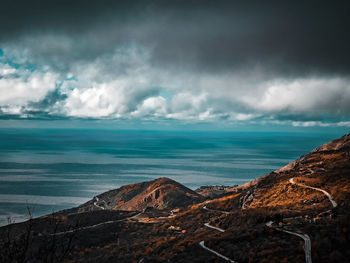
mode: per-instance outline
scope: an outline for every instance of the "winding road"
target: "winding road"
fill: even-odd
[[[232,263],[237,263],[237,262],[232,260],[221,254],[211,249],[206,246],[205,247],[204,241],[200,241],[202,242],[199,242],[199,245],[206,250],[210,252],[223,259]]]
[[[266,227],[267,226],[286,233],[297,236],[303,239],[305,243],[304,247],[306,263],[312,263],[311,250],[311,242],[310,237],[306,234],[291,231],[276,227],[273,226],[273,221],[270,221],[266,223]],[[289,181],[292,184],[298,185],[298,186],[315,190],[319,191],[326,195],[334,208],[337,207],[337,204],[332,197],[328,192],[322,189],[305,185],[306,184],[297,183],[293,180],[296,178],[290,178]],[[311,175],[315,172],[310,168],[307,168]],[[327,212],[330,210],[326,211]]]
[[[49,235],[54,236],[63,235],[68,233],[72,233],[83,230],[94,228],[104,225],[110,224],[112,223],[124,221],[126,219],[122,219],[120,220],[108,221],[101,223],[89,226],[78,228],[66,231],[54,233]]]
[[[209,228],[222,232],[225,232],[225,230],[211,225],[209,223],[205,223],[204,225]]]
[[[208,208],[205,206],[203,206],[203,209],[208,211],[219,212],[225,214],[230,214],[230,212],[220,210],[216,210]]]
[[[232,260],[225,256],[217,252],[216,251],[209,248],[204,244],[204,240],[203,240],[199,242],[199,245],[203,248],[221,258],[225,260],[233,263],[237,263],[236,261]],[[204,226],[205,226],[212,229],[216,230],[223,233],[226,230],[210,225],[209,223],[205,223]],[[215,210],[207,208],[206,206],[203,206],[203,209],[208,211],[221,212],[219,213],[229,214],[229,212],[219,210]]]
[[[303,234],[283,229],[276,227],[273,226],[273,221],[270,221],[266,223],[266,226],[273,228],[276,230],[287,233],[293,235],[297,236],[303,239],[305,243],[304,247],[305,255],[305,259],[306,263],[312,263],[311,250],[311,242],[310,238],[307,234]]]
[[[103,209],[101,210],[105,210],[105,208],[101,206],[97,205],[97,203],[99,200],[99,199],[96,195],[95,200],[97,201],[93,202],[93,205],[97,207],[98,208]]]
[[[311,242],[310,238],[307,234],[296,232],[281,228],[278,227],[273,225],[275,223],[272,221],[266,222],[266,226],[274,229],[278,231],[284,232],[298,237],[303,239],[304,241],[304,245],[305,259],[306,263],[312,263],[311,248]],[[332,197],[328,192],[322,189],[305,185],[305,184],[295,182],[295,178],[290,178],[289,181],[292,184],[298,185],[298,186],[315,190],[319,191],[326,195],[332,205],[333,208],[337,207],[337,204]],[[236,262],[232,260],[213,250],[205,246],[204,241],[204,240],[198,243],[203,248],[210,252],[227,261],[232,262]],[[205,223],[204,226],[215,230],[221,232],[225,232],[225,230],[211,225],[209,223]],[[209,211],[218,212],[226,214],[230,214],[226,211],[216,210],[210,209],[203,205],[203,209]],[[315,172],[310,168],[307,168],[311,175]],[[329,212],[331,210],[329,210],[325,212]],[[244,209],[243,206],[242,209]]]
[[[289,181],[291,184],[294,184],[302,187],[316,190],[321,192],[327,196],[333,207],[333,208],[337,207],[337,204],[332,197],[328,192],[322,189],[318,188],[305,185],[306,184],[297,183],[293,180],[296,178],[293,178],[289,179]],[[311,169],[310,170],[313,172]]]
[[[78,228],[66,231],[49,234],[52,236],[63,235],[68,233],[72,233],[83,230],[95,228],[100,226],[114,223],[118,222],[122,222],[128,220],[128,219],[132,219],[142,214],[142,212],[139,213],[130,217],[125,218],[117,220],[109,221],[104,222],[89,226]]]

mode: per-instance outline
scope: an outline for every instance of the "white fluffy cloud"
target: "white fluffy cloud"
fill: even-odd
[[[131,116],[136,117],[164,117],[167,115],[168,111],[167,102],[165,98],[161,96],[158,96],[154,97],[150,97],[144,100],[137,108],[137,110],[131,113]]]
[[[0,76],[3,77],[7,77],[7,76],[12,74],[16,72],[16,69],[12,67],[7,64],[0,64]]]
[[[32,102],[40,103],[49,93],[55,91],[63,97],[50,101],[47,110],[50,114],[76,117],[109,118],[160,118],[188,120],[211,120],[224,119],[230,121],[277,120],[282,116],[288,120],[289,116],[298,116],[302,119],[296,121],[291,117],[294,126],[323,126],[327,120],[321,121],[324,116],[346,126],[350,111],[350,80],[345,77],[306,76],[302,78],[281,78],[256,67],[248,71],[235,71],[228,73],[213,73],[194,71],[188,72],[179,68],[163,68],[152,65],[152,51],[133,45],[115,48],[115,50],[88,61],[78,60],[65,66],[66,70],[60,71],[51,64],[43,64],[43,54],[36,56],[34,51],[25,49],[20,53],[18,48],[12,52],[10,48],[5,49],[5,53],[20,66],[14,67],[0,59],[0,106],[2,114],[16,114],[24,116],[27,110],[36,111]],[[70,50],[75,44],[62,38],[53,46],[61,52]],[[24,66],[29,62],[39,66],[30,71]],[[54,43],[50,37],[48,43]],[[53,57],[51,62],[59,58]],[[161,92],[166,91],[167,96]]]
[[[104,84],[100,85],[93,85],[93,87],[85,89],[81,89],[75,88],[69,95],[64,105],[64,109],[68,116],[87,117],[105,117],[115,113],[117,107],[123,99],[122,96],[123,96],[122,92],[118,92],[118,90],[114,90],[111,86]]]
[[[147,61],[147,53],[134,47],[126,48],[116,49],[114,53],[108,56],[99,57],[94,61],[90,63],[78,63],[74,65],[71,70],[74,80],[66,82],[62,87],[61,91],[67,95],[67,99],[61,104],[62,108],[66,115],[80,117],[109,117],[113,118],[128,117],[132,115],[141,116],[148,113],[139,111],[143,110],[150,111],[152,104],[149,98],[158,95],[160,88],[154,86],[154,80],[153,72],[149,67]],[[153,100],[153,104],[157,103]]]
[[[30,102],[37,102],[43,99],[48,92],[53,90],[56,88],[57,74],[50,72],[29,72],[26,70],[17,69],[13,68],[6,64],[0,64],[0,72],[2,77],[0,79],[0,106],[3,107],[12,108],[26,105]]]
[[[350,109],[349,105],[350,99],[350,83],[348,80],[339,78],[307,78],[288,81],[282,80],[274,80],[263,85],[264,87],[261,97],[257,97],[249,98],[245,97],[243,101],[252,108],[268,112],[275,112],[288,111],[292,113],[310,114],[323,113],[337,114],[338,113],[350,113]]]

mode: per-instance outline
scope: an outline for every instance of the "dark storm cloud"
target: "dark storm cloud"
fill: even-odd
[[[238,69],[256,66],[262,67],[272,74],[294,75],[317,74],[350,74],[350,38],[348,33],[350,22],[347,5],[339,1],[309,1],[305,2],[285,1],[159,1],[66,1],[29,1],[9,0],[2,2],[0,10],[0,40],[4,42],[15,42],[23,36],[43,34],[47,33],[64,35],[78,43],[78,48],[68,53],[63,51],[59,54],[65,64],[73,60],[89,60],[111,51],[118,45],[125,45],[131,42],[152,48],[153,52],[152,63],[159,66],[186,67],[212,72],[223,71],[234,71]],[[49,47],[47,52],[40,55],[49,59],[52,54]]]
[[[155,0],[149,1],[64,0],[38,1],[1,0],[0,16],[0,116],[18,116],[22,118],[118,118],[203,120],[260,121],[294,122],[298,125],[317,125],[328,122],[338,122],[342,125],[350,126],[350,37],[348,32],[350,21],[346,2],[306,1],[175,1]]]

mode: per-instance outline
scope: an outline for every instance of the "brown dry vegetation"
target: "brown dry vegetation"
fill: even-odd
[[[302,239],[265,226],[267,221],[283,222],[286,217],[301,216],[296,219],[288,219],[289,227],[308,234],[312,242],[312,257],[314,262],[349,262],[350,256],[350,185],[350,135],[319,148],[282,169],[264,176],[247,185],[223,194],[218,198],[204,201],[200,198],[196,199],[197,204],[190,204],[174,216],[169,216],[170,209],[160,210],[148,209],[141,217],[146,223],[138,222],[137,218],[116,222],[90,229],[75,232],[73,246],[63,261],[70,262],[144,262],[223,262],[220,258],[200,247],[198,243],[203,240],[207,246],[222,254],[239,262],[305,262]],[[74,209],[56,215],[51,221],[59,222],[57,229],[61,231],[83,226],[89,226],[102,222],[121,219],[133,216],[138,212],[104,210],[70,214]],[[33,220],[32,228],[35,246],[30,247],[30,256],[34,253],[46,239],[37,233],[54,233],[49,223],[49,217]],[[175,183],[169,188],[163,188],[159,181],[157,185],[141,184],[134,188],[127,186],[124,190],[139,192],[141,188],[146,191],[144,196],[152,196],[159,189],[164,189],[157,196],[176,198],[171,195],[167,195],[165,191],[187,193]],[[330,212],[320,216],[320,213],[331,208],[328,198],[318,191],[291,184],[289,178],[294,178],[299,183],[323,189],[330,193],[339,205]],[[24,223],[1,229],[1,236],[10,229],[13,236],[25,234],[28,223]],[[205,227],[204,222],[227,230],[223,233]],[[122,195],[122,206],[126,204],[127,197],[132,201],[134,193]],[[247,199],[247,209],[241,210],[241,204]],[[94,210],[91,202],[86,204],[87,210]],[[60,240],[64,242],[68,236],[63,235]],[[205,210],[202,206],[207,206],[209,210]],[[318,217],[317,222],[311,219]],[[231,212],[226,214],[219,211]],[[107,195],[111,198],[111,191]],[[195,196],[191,191],[190,195]]]

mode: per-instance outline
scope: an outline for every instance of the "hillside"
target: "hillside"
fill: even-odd
[[[350,262],[350,181],[350,135],[346,135],[341,138],[319,147],[295,161],[280,169],[262,176],[251,182],[242,186],[230,187],[202,187],[195,192],[168,178],[162,178],[152,181],[126,186],[101,194],[77,208],[27,222],[0,228],[2,262],[6,262],[10,255],[20,261],[24,259],[28,262],[49,262],[41,257],[48,255],[55,259],[50,262],[99,262],[250,262]],[[18,247],[27,248],[24,252]]]
[[[111,210],[134,211],[142,211],[149,207],[160,209],[166,209],[183,208],[189,205],[203,201],[203,197],[197,193],[173,180],[164,177],[151,181],[123,186],[120,188],[100,194],[90,201],[78,207],[78,212],[83,212],[97,210],[102,210],[106,209]]]
[[[350,161],[350,135],[346,135],[341,138],[321,146],[317,148],[310,153],[303,156],[297,160],[278,170],[260,178],[255,186],[251,188],[249,195],[245,196],[243,203],[246,208],[267,207],[274,207],[279,206],[296,210],[306,210],[317,205],[320,210],[331,206],[324,194],[319,191],[315,191],[311,189],[304,189],[295,184],[291,184],[289,180],[292,178],[297,182],[305,184],[310,186],[322,188],[328,192],[343,206],[348,205],[350,198],[350,179],[349,181],[350,171],[349,167]]]

